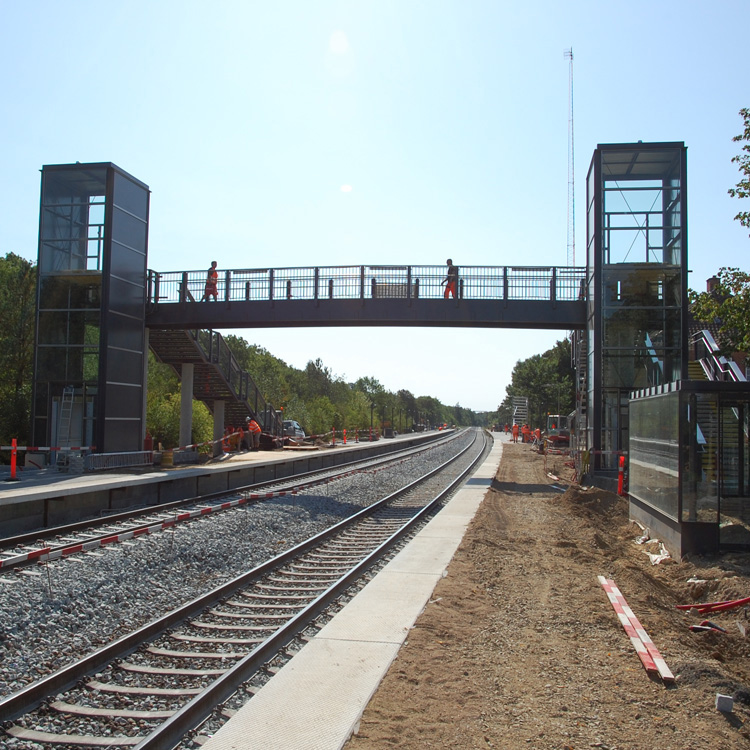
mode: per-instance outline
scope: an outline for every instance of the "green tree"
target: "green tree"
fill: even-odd
[[[445,407],[438,399],[428,396],[419,396],[416,400],[420,424],[428,424],[434,428],[446,421]]]
[[[248,372],[266,401],[270,403],[276,408],[285,407],[291,397],[294,390],[291,386],[289,380],[294,370],[263,348],[250,344],[242,338],[234,335],[227,335],[224,339],[242,369]]]
[[[742,199],[750,197],[750,108],[742,108],[739,113],[744,121],[744,129],[742,133],[734,137],[732,141],[739,142],[745,142],[741,148],[743,153],[737,155],[732,158],[732,162],[738,164],[739,171],[743,176],[735,188],[730,188],[728,192],[730,196]],[[740,222],[743,226],[750,228],[750,211],[740,211],[734,218]]]
[[[317,396],[305,406],[307,414],[306,425],[307,429],[314,434],[328,434],[334,427],[337,431],[344,427],[341,414],[327,396]]]
[[[370,428],[371,408],[371,400],[364,392],[351,388],[347,397],[345,410],[346,414],[346,422],[345,427],[349,430],[366,430]]]
[[[697,320],[717,324],[719,328],[720,340],[717,342],[726,356],[735,352],[750,353],[750,274],[735,268],[721,267],[717,275],[718,282],[712,291],[698,293],[689,289],[689,298],[691,305],[691,313]]]
[[[404,389],[397,391],[398,407],[403,414],[402,425],[402,429],[407,429],[417,421],[417,406],[415,396],[409,390]]]
[[[181,384],[173,368],[156,360],[152,352],[149,352],[146,419],[147,430],[154,440],[154,444],[162,443],[165,448],[173,448],[179,445],[180,412],[181,406]],[[204,403],[194,399],[192,413],[192,432],[191,443],[209,442],[213,436],[213,417]]]
[[[0,262],[0,312],[3,317],[0,332],[0,397],[4,408],[0,412],[0,435],[5,442],[15,437],[23,444],[30,440],[30,414],[33,368],[34,338],[36,302],[36,267],[28,261],[10,252]]]
[[[566,414],[572,411],[575,397],[574,388],[574,373],[570,358],[570,342],[566,339],[545,352],[517,362],[511,376],[511,384],[506,387],[506,397],[497,410],[505,424],[512,412],[512,397],[528,397],[531,426],[545,429],[547,413]]]

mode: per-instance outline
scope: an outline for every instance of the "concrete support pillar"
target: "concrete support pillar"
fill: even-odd
[[[191,444],[192,424],[192,406],[194,375],[194,364],[190,363],[183,363],[181,367],[181,398],[180,421],[179,444],[183,446]]]
[[[217,441],[214,446],[213,455],[216,456],[221,455],[223,451],[221,440],[224,434],[224,426],[225,402],[217,400],[214,403],[213,417],[214,415],[213,436],[214,440]]]

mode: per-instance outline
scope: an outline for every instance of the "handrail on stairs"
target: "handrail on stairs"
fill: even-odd
[[[709,380],[718,381],[746,382],[746,377],[735,362],[721,354],[720,349],[710,331],[704,329],[695,333],[691,338],[691,343],[694,349],[694,357],[702,366]]]
[[[242,368],[219,332],[208,329],[195,329],[188,332],[207,361],[218,368],[236,399],[246,404],[253,417],[258,420],[265,432],[275,435],[282,435],[281,419],[272,405],[266,401],[258,387],[247,372]]]

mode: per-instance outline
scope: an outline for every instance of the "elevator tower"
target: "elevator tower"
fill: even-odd
[[[111,163],[76,164],[43,166],[41,182],[34,393],[32,408],[34,444],[41,446],[95,446],[97,453],[140,450],[144,433],[146,344],[145,323],[149,201],[149,187]]]

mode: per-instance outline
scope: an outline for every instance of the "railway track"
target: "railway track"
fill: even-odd
[[[0,540],[0,573],[16,568],[63,559],[71,555],[88,552],[109,545],[168,530],[179,524],[255,502],[307,490],[319,484],[329,482],[359,471],[375,471],[458,438],[456,434],[417,448],[408,448],[383,456],[347,462],[334,468],[309,472],[284,480],[261,483],[164,504],[156,508],[145,508],[110,515],[105,518],[89,520],[6,538]]]
[[[18,742],[50,747],[102,747],[173,748],[252,678],[262,680],[268,664],[301,638],[343,595],[431,515],[484,455],[484,436],[480,433],[459,455],[385,498],[288,551],[59,671],[0,701],[0,716],[6,732]],[[444,475],[452,471],[454,475],[446,482]],[[460,473],[453,467],[461,462]]]

